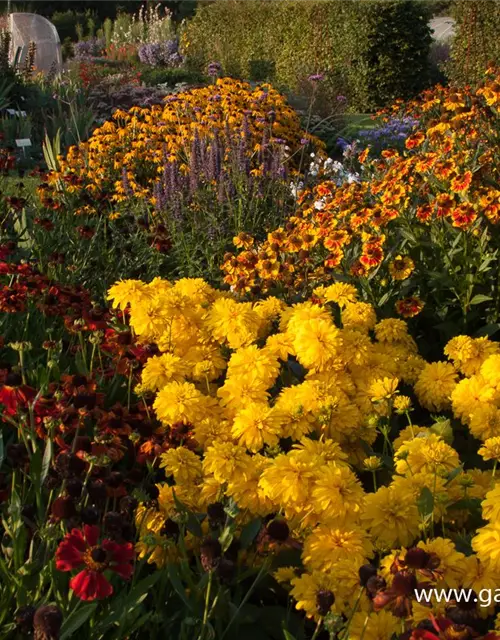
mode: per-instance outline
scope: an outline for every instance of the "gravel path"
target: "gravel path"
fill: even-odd
[[[449,17],[436,17],[431,20],[429,24],[433,32],[433,36],[435,40],[444,41],[453,36],[454,32],[454,25],[455,23],[453,19]]]

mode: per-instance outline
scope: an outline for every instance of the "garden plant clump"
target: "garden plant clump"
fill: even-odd
[[[261,48],[236,58],[240,24],[236,19],[221,61],[211,54],[220,15],[247,16],[248,7],[203,5],[191,23],[176,25],[171,13],[155,7],[105,20],[80,12],[72,58],[61,75],[39,76],[29,62],[13,65],[0,55],[10,82],[0,84],[0,106],[26,98],[26,119],[3,117],[0,141],[0,640],[133,640],[169,638],[180,640],[500,640],[500,451],[499,130],[500,74],[492,65],[474,86],[438,86],[414,96],[418,83],[389,73],[374,88],[372,70],[385,74],[389,63],[375,55],[386,35],[417,14],[420,33],[429,35],[422,8],[393,0],[378,15],[373,6],[363,8],[362,30],[337,52],[358,51],[342,80],[332,68],[311,69],[312,60],[328,60],[316,37],[316,59],[288,47],[311,9],[280,1],[275,19],[286,21],[286,47],[266,59],[275,35],[263,31]],[[416,67],[425,59],[426,38],[390,56],[414,55]],[[34,133],[35,150],[24,152],[14,145],[21,126]],[[347,113],[356,102],[384,107],[373,115]],[[252,81],[224,76],[231,54],[244,76]],[[197,72],[199,81],[176,87],[165,78],[182,80]],[[351,26],[360,17],[341,7]],[[337,25],[326,21],[333,43]],[[284,70],[280,56],[295,63]],[[43,133],[34,115],[42,113]]]

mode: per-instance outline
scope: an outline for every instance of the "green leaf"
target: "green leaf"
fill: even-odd
[[[30,461],[30,469],[33,479],[35,483],[39,483],[41,474],[42,466],[42,454],[41,449],[37,449],[33,454]]]
[[[191,604],[186,594],[184,587],[177,571],[177,567],[172,564],[168,564],[168,575],[171,583],[174,589],[179,596],[187,607],[192,611],[193,609]]]
[[[52,438],[47,438],[46,441],[45,451],[44,452],[42,462],[40,479],[40,483],[43,483],[46,478],[48,474],[52,458],[53,448]]]
[[[469,304],[471,305],[475,305],[480,304],[484,302],[491,301],[492,297],[481,294],[476,294],[471,300]]]
[[[203,537],[203,531],[200,522],[199,518],[192,512],[188,512],[188,516],[186,524],[186,529],[191,533],[197,537]]]
[[[492,323],[486,325],[477,331],[475,332],[474,336],[477,337],[482,337],[486,336],[488,337],[494,334],[500,330],[500,323]]]
[[[449,473],[445,483],[445,486],[454,480],[459,474],[463,472],[463,468],[460,466],[454,469]]]
[[[434,497],[432,493],[428,487],[423,487],[419,496],[417,500],[417,505],[420,515],[424,518],[432,514],[434,507]]]
[[[127,596],[125,601],[127,606],[136,606],[142,602],[148,594],[151,589],[162,575],[160,571],[156,571],[151,575],[145,578],[135,585]]]
[[[382,307],[389,299],[390,297],[390,293],[388,292],[382,296],[378,302],[378,307]]]
[[[261,529],[262,525],[262,518],[256,518],[247,524],[243,529],[240,536],[240,543],[243,549],[245,549],[249,547]]]
[[[283,630],[284,638],[286,640],[296,640],[295,636],[294,636],[286,630]]]
[[[449,505],[448,509],[467,510],[471,511],[475,510],[479,510],[481,505],[481,500],[477,498],[464,498]]]
[[[92,603],[80,609],[69,615],[64,622],[62,628],[62,633],[59,640],[65,640],[70,637],[89,619],[96,609],[98,605],[97,603]]]

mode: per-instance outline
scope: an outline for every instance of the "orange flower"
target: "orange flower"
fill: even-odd
[[[451,187],[452,191],[457,192],[462,192],[466,191],[469,187],[471,183],[472,179],[472,171],[467,171],[462,177],[458,176],[452,179],[451,183]]]
[[[362,164],[365,162],[367,158],[369,153],[370,147],[366,147],[364,151],[359,154],[358,159],[361,164]]]
[[[238,248],[242,247],[248,249],[253,246],[254,242],[254,238],[250,235],[244,232],[240,232],[238,235],[233,238],[233,244]]]
[[[452,213],[451,216],[453,220],[453,226],[458,228],[465,229],[469,227],[477,218],[477,214],[474,208],[471,204],[467,203],[463,203],[456,208]]]
[[[395,305],[397,313],[405,318],[410,318],[415,316],[419,314],[422,310],[424,306],[424,302],[417,297],[411,296],[404,299],[398,300]]]
[[[350,269],[351,276],[352,275],[356,277],[363,277],[369,272],[359,260],[356,260],[352,265]]]
[[[373,267],[377,266],[383,261],[384,253],[381,247],[377,242],[372,244],[367,244],[363,246],[363,250],[360,259],[361,264],[367,267]]]
[[[405,143],[406,148],[410,150],[421,146],[425,139],[425,134],[419,131],[412,135],[408,137]]]

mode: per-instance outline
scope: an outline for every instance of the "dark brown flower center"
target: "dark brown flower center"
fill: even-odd
[[[108,564],[107,562],[108,556],[107,552],[100,546],[90,547],[83,555],[83,560],[88,570],[92,571],[101,572],[107,568]]]
[[[97,547],[92,550],[90,555],[91,555],[92,560],[96,562],[101,564],[105,562],[107,558],[107,554],[105,550],[101,547]]]

